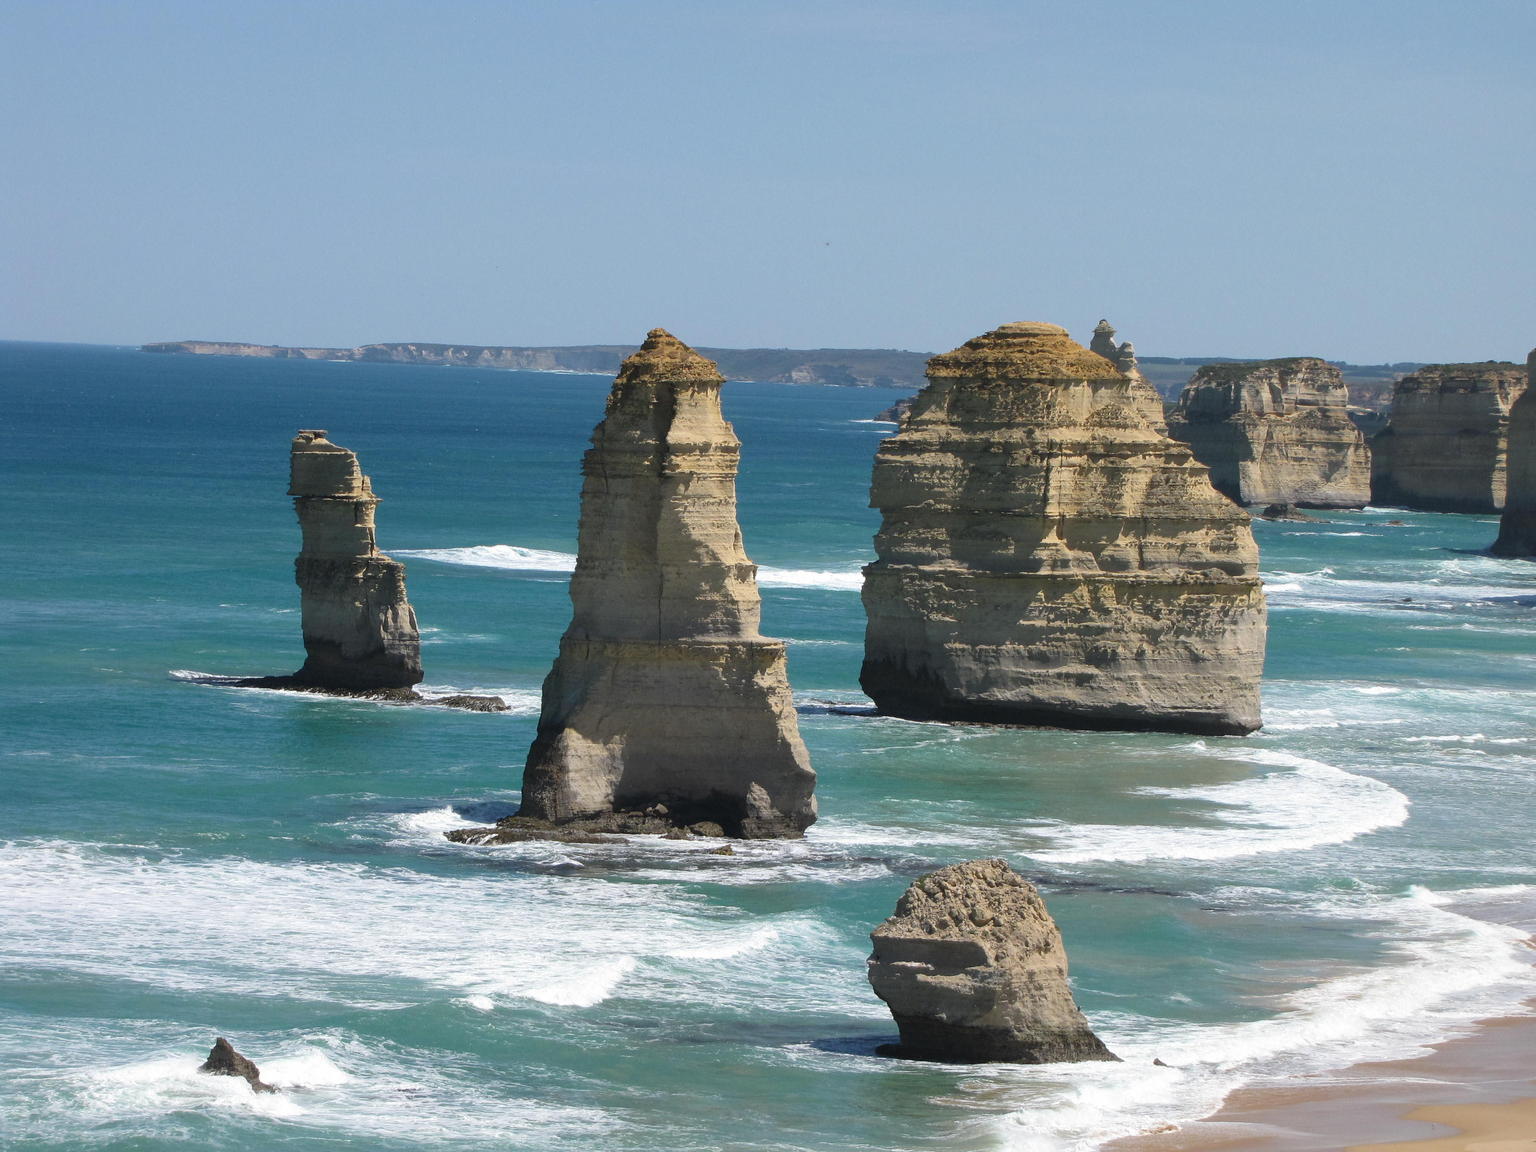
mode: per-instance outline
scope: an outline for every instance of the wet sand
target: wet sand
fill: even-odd
[[[1536,1015],[1485,1020],[1467,1035],[1439,1044],[1420,1059],[1359,1064],[1333,1073],[1244,1089],[1232,1094],[1218,1113],[1170,1132],[1121,1139],[1103,1146],[1115,1152],[1358,1152],[1536,1152]]]

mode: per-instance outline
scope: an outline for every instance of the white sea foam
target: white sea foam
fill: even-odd
[[[1283,851],[1297,851],[1349,841],[1374,830],[1401,825],[1408,819],[1409,799],[1386,783],[1289,753],[1261,749],[1211,754],[1275,769],[1237,782],[1190,788],[1139,787],[1135,793],[1219,806],[1209,817],[1221,822],[1217,827],[1134,825],[1060,824],[1042,830],[1057,846],[1029,853],[1034,859],[1059,863],[1110,861],[1134,863],[1174,859],[1219,860]]]
[[[1369,932],[1387,941],[1392,963],[1337,975],[1277,999],[1275,1015],[1245,1023],[1218,1025],[1174,1024],[1143,1017],[1106,1015],[1094,1021],[1099,1033],[1126,1063],[1050,1066],[1037,1070],[989,1069],[970,1076],[969,1096],[982,1092],[1016,1100],[1016,1109],[1002,1119],[991,1117],[966,1125],[985,1129],[1005,1147],[1026,1152],[1088,1152],[1106,1141],[1209,1115],[1238,1086],[1283,1082],[1367,1061],[1408,1058],[1485,1016],[1520,1013],[1532,973],[1527,928],[1491,923],[1458,913],[1448,906],[1514,899],[1508,888],[1435,894],[1418,888],[1401,897],[1335,898],[1320,913],[1376,925]],[[1536,889],[1518,890],[1526,902]],[[1169,1067],[1151,1066],[1156,1057]]]
[[[1426,562],[1421,560],[1384,562],[1367,573],[1341,573],[1330,566],[1302,572],[1277,571],[1262,573],[1273,608],[1368,614],[1386,612],[1440,610],[1487,604],[1533,593],[1525,569],[1512,569],[1492,558],[1472,556]]]
[[[393,549],[391,555],[423,559],[441,563],[517,571],[550,572],[574,572],[576,565],[576,554],[508,545],[486,545],[455,548],[427,549]],[[857,591],[862,588],[863,578],[860,570],[822,570],[788,569],[760,565],[756,579],[761,587]]]
[[[336,863],[260,863],[235,857],[188,861],[64,843],[26,842],[0,846],[0,918],[10,927],[0,942],[0,964],[14,967],[36,964],[92,976],[187,991],[243,994],[255,986],[270,994],[364,1006],[400,1006],[466,995],[524,998],[573,1007],[594,1004],[611,995],[628,972],[684,949],[736,945],[744,915],[705,910],[673,886],[597,884],[548,875],[446,877]],[[415,815],[417,822],[439,826],[450,820],[442,810]]]

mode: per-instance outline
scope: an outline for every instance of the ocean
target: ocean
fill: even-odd
[[[1495,518],[1368,509],[1300,523],[1256,523],[1271,608],[1262,733],[1242,739],[910,723],[870,715],[857,686],[863,628],[858,569],[872,557],[868,478],[890,392],[760,383],[727,384],[723,404],[745,446],[739,490],[746,549],[761,566],[764,632],[784,638],[823,815],[802,843],[745,843],[723,858],[706,842],[458,847],[441,834],[513,811],[544,677],[568,618],[581,456],[610,384],[606,377],[368,364],[161,356],[115,347],[0,344],[4,652],[0,899],[0,1131],[7,1149],[417,1150],[455,1146],[579,1150],[1070,1150],[1211,1112],[1229,1090],[1414,1053],[1487,1017],[1526,1011],[1535,923],[1536,565],[1485,557]],[[1066,938],[1077,999],[1123,1064],[957,1067],[876,1057],[896,1030],[863,976],[869,933],[922,871],[980,855],[1002,857],[1039,883]],[[187,675],[289,673],[302,661],[286,451],[296,429],[315,427],[357,452],[379,495],[379,545],[407,563],[430,692],[496,692],[512,711],[493,715],[209,686]],[[284,1090],[268,1097],[195,1071],[216,1035],[226,1035]]]

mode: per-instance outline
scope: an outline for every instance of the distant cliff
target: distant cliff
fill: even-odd
[[[142,345],[142,351],[169,354],[216,355],[439,365],[503,369],[615,373],[623,359],[636,349],[630,346],[604,345],[547,347],[481,346],[405,342],[372,344],[353,348],[297,348],[217,341],[176,341]],[[879,349],[741,349],[701,348],[697,350],[714,361],[728,379],[871,387],[916,387],[922,382],[926,353]]]

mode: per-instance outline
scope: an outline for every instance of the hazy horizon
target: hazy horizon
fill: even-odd
[[[1522,360],[1536,339],[1530,141],[1536,134],[1536,7],[1513,0],[1480,0],[1452,11],[1432,1],[1134,4],[788,2],[748,7],[684,0],[566,4],[255,3],[215,8],[176,0],[127,6],[0,0],[9,32],[0,50],[13,115],[4,127],[2,339],[124,344],[190,339],[334,347],[392,341],[531,346],[635,342],[657,324],[702,347],[949,349],[1001,323],[1029,318],[1063,324],[1081,341],[1105,315],[1146,355],[1254,358],[1309,354],[1356,363]]]

